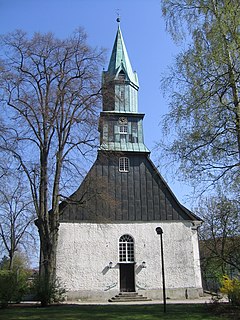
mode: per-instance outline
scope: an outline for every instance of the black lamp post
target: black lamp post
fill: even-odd
[[[166,298],[165,281],[164,264],[163,247],[163,238],[162,240],[163,231],[161,227],[157,227],[156,230],[156,232],[159,236],[160,234],[160,242],[161,256],[162,272],[162,278],[163,292],[163,296],[164,310],[164,314],[166,311]]]

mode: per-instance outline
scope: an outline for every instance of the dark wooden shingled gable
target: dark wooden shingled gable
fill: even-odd
[[[121,173],[118,169],[118,162],[119,154],[113,153],[107,155],[99,151],[97,159],[89,172],[77,191],[66,201],[60,205],[61,217],[61,221],[93,221],[97,222],[124,221],[186,220],[202,220],[182,206],[173,194],[168,186],[159,173],[147,154],[126,153],[130,161],[130,171],[127,173]]]

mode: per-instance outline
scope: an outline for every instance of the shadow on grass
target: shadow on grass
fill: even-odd
[[[175,304],[168,305],[166,314],[163,313],[163,306],[154,304],[155,305],[87,305],[67,305],[51,306],[46,308],[36,307],[11,307],[4,310],[0,310],[0,320],[26,320],[24,319],[33,320],[75,320],[79,319],[84,320],[124,320],[153,320],[157,319],[174,320],[219,320],[219,316],[212,315],[206,305],[199,304],[179,305]],[[229,319],[224,317],[220,319]]]

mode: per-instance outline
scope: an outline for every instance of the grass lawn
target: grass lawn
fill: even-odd
[[[67,305],[51,306],[46,308],[34,307],[26,307],[18,306],[0,310],[0,320],[26,320],[24,319],[33,320],[75,320],[79,319],[84,320],[120,320],[124,319],[139,320],[153,320],[157,319],[172,320],[215,320],[228,319],[230,318],[212,315],[209,309],[205,304],[196,304],[168,305],[166,314],[163,313],[163,305],[153,305],[98,305],[100,306],[92,305],[88,306],[84,305]],[[235,318],[231,317],[232,320]]]

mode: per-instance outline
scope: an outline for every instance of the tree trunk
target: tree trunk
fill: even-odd
[[[41,175],[39,197],[39,210],[38,219],[36,224],[38,228],[39,232],[40,242],[40,259],[39,282],[39,291],[41,303],[42,306],[46,306],[51,302],[52,298],[55,281],[56,257],[57,236],[57,232],[51,222],[53,213],[49,211],[48,204],[48,157],[47,146],[41,151]]]
[[[40,195],[39,199],[40,205],[40,210],[37,221],[35,222],[38,228],[40,240],[40,259],[39,282],[39,289],[41,305],[45,306],[52,302],[54,298],[54,292],[56,280],[56,252],[58,239],[59,217],[59,184],[61,169],[61,161],[57,159],[52,201],[52,209],[49,211],[48,204],[48,184],[47,161],[47,153],[43,151],[41,159],[41,174]]]
[[[49,234],[45,226],[47,223],[38,218],[35,222],[38,228],[40,240],[40,254],[39,285],[39,296],[42,306],[46,306],[52,302],[53,298],[56,276],[56,252],[58,237],[58,230],[52,230]]]

